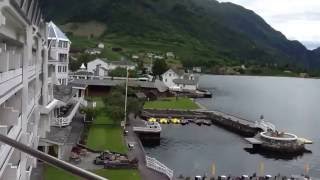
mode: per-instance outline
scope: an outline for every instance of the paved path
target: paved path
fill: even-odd
[[[127,129],[129,132],[125,139],[127,143],[130,142],[135,144],[135,146],[133,150],[132,150],[128,153],[129,157],[136,157],[139,161],[139,168],[138,168],[143,180],[168,180],[168,177],[163,174],[157,172],[146,167],[145,162],[145,153],[142,145],[140,140],[137,136],[133,131],[133,126],[137,124],[140,124],[139,120],[135,119],[134,117],[130,115],[129,117],[130,121],[130,125],[127,126]]]

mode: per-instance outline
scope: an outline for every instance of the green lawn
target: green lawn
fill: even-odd
[[[100,169],[93,172],[103,177],[107,178],[111,180],[140,180],[141,178],[140,174],[139,173],[136,169],[126,169],[116,170],[104,169]],[[44,180],[80,180],[81,178],[68,173],[69,172],[64,171],[54,167],[47,165],[45,165],[44,178]]]
[[[89,132],[87,140],[87,146],[92,149],[99,150],[104,151],[102,150],[106,150],[115,151],[121,153],[126,153],[127,149],[124,143],[123,134],[123,130],[119,127],[112,125],[92,125],[89,131]]]
[[[141,180],[141,177],[138,171],[139,170],[132,169],[116,170],[103,169],[95,171],[95,173],[101,176],[106,177],[111,180]]]
[[[51,166],[49,165],[45,165],[44,170],[44,180],[75,180],[80,179],[75,176],[71,174],[70,174],[67,172]]]
[[[89,148],[96,150],[108,150],[117,152],[122,153],[126,153],[127,151],[127,147],[124,143],[123,131],[119,124],[115,124],[114,122],[108,115],[104,110],[104,106],[103,101],[99,98],[94,98],[93,100],[97,102],[97,115],[94,120],[94,121],[91,126],[89,131],[86,143]]]
[[[166,98],[160,99],[156,101],[152,101],[148,102],[145,103],[144,108],[151,109],[173,109],[190,110],[199,109],[199,106],[189,98],[183,98],[181,97],[176,100],[176,98],[174,97],[172,98]]]

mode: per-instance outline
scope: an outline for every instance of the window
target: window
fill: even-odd
[[[62,48],[62,45],[63,41],[59,41],[58,46],[60,48]]]
[[[61,66],[58,66],[58,72],[59,72],[63,71],[61,70]],[[60,80],[59,79],[59,81],[60,81]]]
[[[69,42],[65,41],[63,43],[63,48],[68,48],[68,43]]]
[[[61,48],[68,48],[68,42],[66,41],[59,41],[59,43],[58,47]]]
[[[63,53],[59,54],[59,61],[62,62],[66,62],[67,60],[67,54],[61,54]]]
[[[56,40],[51,40],[53,41],[49,41],[49,45],[51,45],[51,47],[56,47]]]
[[[171,73],[169,73],[169,77],[171,77]]]
[[[167,79],[165,79],[165,82],[167,82]]]

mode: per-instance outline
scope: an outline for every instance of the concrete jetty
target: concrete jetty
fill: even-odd
[[[151,118],[163,118],[165,117],[170,118],[193,119],[195,120],[200,119],[205,120],[209,120],[214,124],[222,127],[228,130],[243,136],[248,137],[252,137],[254,136],[259,132],[263,130],[258,127],[257,127],[255,122],[241,118],[221,112],[217,111],[197,110],[162,110],[148,109],[144,109],[141,115],[142,117],[146,119]]]

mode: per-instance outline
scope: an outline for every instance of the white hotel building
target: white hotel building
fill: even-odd
[[[69,53],[71,42],[63,32],[52,22],[50,22],[48,26],[48,33],[49,55],[49,69],[53,71],[55,76],[54,79],[55,83],[61,85],[67,85],[68,83],[68,78],[69,70],[68,72],[69,66],[68,68],[69,60]]]
[[[68,67],[68,52],[70,43],[67,39],[51,39],[51,49],[50,56],[48,56],[48,45],[47,38],[53,32],[48,32],[48,24],[43,21],[39,0],[0,0],[0,133],[36,149],[38,148],[40,139],[45,139],[53,124],[58,122],[55,111],[61,105],[61,101],[54,99],[53,91],[55,79],[61,79],[60,84],[67,84],[67,71],[61,74],[53,68],[49,66],[48,57],[51,58],[50,65],[56,64]],[[30,175],[33,167],[36,167],[37,163],[36,159],[5,144],[0,144],[0,180],[26,180],[30,179]],[[80,100],[84,94],[81,90],[72,98]],[[60,40],[64,52],[54,50],[56,46],[60,47]],[[56,40],[56,45],[52,44]],[[54,26],[51,22],[49,25]]]

